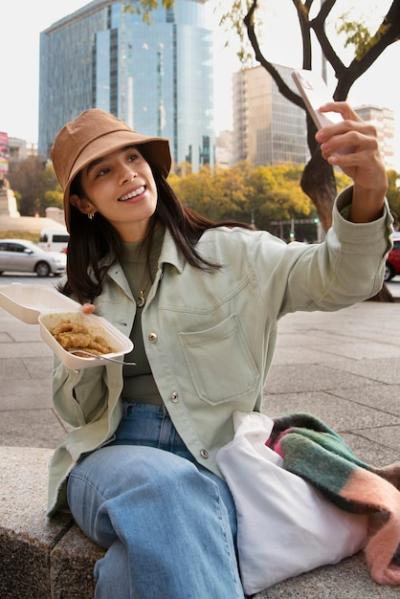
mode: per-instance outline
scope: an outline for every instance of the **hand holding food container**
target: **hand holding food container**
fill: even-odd
[[[28,324],[39,324],[42,339],[68,368],[75,369],[87,368],[102,365],[109,360],[123,362],[123,355],[133,350],[133,342],[105,319],[93,314],[94,306],[90,304],[81,305],[73,300],[59,293],[53,288],[48,288],[38,285],[28,285],[17,283],[0,287],[0,306],[20,320]]]

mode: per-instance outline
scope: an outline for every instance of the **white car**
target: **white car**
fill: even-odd
[[[23,239],[0,239],[0,276],[4,271],[33,273],[34,272],[40,277],[46,277],[52,274],[56,276],[63,274],[66,269],[66,254],[58,252],[50,252],[42,250],[37,244]]]
[[[69,239],[69,235],[66,229],[60,228],[47,228],[42,230],[38,244],[40,248],[46,251],[50,251],[61,252],[66,253],[67,248]]]

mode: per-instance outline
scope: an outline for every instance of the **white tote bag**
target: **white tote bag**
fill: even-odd
[[[284,580],[325,564],[333,564],[357,552],[365,545],[367,537],[367,516],[352,514],[340,509],[323,497],[315,488],[300,477],[282,468],[282,458],[264,444],[272,432],[273,421],[265,415],[256,412],[250,413],[234,412],[235,437],[231,442],[220,449],[217,455],[217,463],[232,493],[236,507],[238,524],[237,537],[239,564],[245,594],[253,594]]]

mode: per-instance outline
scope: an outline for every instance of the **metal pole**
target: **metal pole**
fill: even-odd
[[[294,241],[295,239],[295,225],[294,218],[291,219],[290,230],[290,241]]]

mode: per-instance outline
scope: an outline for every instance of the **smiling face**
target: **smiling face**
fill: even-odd
[[[71,195],[70,202],[85,214],[98,212],[111,223],[120,235],[123,241],[140,241],[145,237],[149,221],[155,211],[157,202],[157,189],[150,166],[135,146],[129,146],[117,150],[92,162],[81,171],[81,184],[85,197]]]

